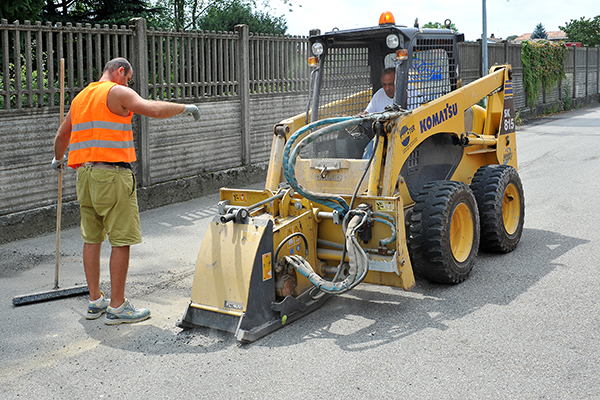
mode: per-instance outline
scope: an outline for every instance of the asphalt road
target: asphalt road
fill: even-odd
[[[0,245],[0,399],[164,399],[187,398],[210,399],[321,399],[600,399],[600,254],[600,221],[598,195],[600,191],[600,104],[562,114],[536,119],[518,129],[518,158],[526,199],[525,231],[517,250],[507,255],[480,254],[475,269],[467,281],[457,286],[434,285],[419,279],[412,291],[363,284],[348,294],[330,299],[322,308],[254,343],[241,345],[230,335],[207,329],[181,330],[174,325],[181,318],[189,298],[194,265],[205,229],[216,210],[217,195],[141,213],[144,243],[133,248],[127,295],[136,306],[151,307],[152,318],[136,325],[105,326],[102,319],[87,322],[84,315],[86,299],[79,297],[13,308],[11,297],[53,288],[56,236],[52,234]],[[79,229],[63,230],[61,238],[61,285],[68,286],[84,283]],[[103,289],[108,291],[108,247],[103,252]]]

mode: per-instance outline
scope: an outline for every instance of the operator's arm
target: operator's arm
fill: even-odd
[[[71,134],[72,125],[71,120],[71,114],[69,110],[63,122],[59,128],[56,135],[54,143],[54,149],[55,157],[58,161],[62,159],[69,145]]]
[[[192,112],[187,110],[186,105],[162,101],[147,100],[142,98],[133,89],[120,85],[115,85],[110,91],[107,100],[107,106],[112,112],[118,115],[126,115],[130,111],[142,115],[154,118],[165,119],[182,113],[185,111]],[[196,106],[187,106],[195,108],[197,110]]]

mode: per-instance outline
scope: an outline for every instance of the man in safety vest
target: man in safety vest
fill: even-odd
[[[196,106],[144,99],[128,86],[134,72],[130,64],[125,58],[115,58],[107,63],[99,81],[91,83],[75,97],[69,110],[55,137],[52,167],[58,170],[67,160],[65,153],[69,147],[68,166],[77,169],[77,197],[81,212],[81,230],[84,243],[83,260],[90,296],[86,318],[95,319],[106,313],[106,325],[137,322],[150,318],[150,310],[146,308],[136,309],[124,296],[131,246],[142,241],[136,190],[136,183],[130,163],[136,161],[131,120],[134,113],[155,118],[167,118],[184,113],[190,114],[198,121],[201,114]],[[105,299],[100,287],[100,260],[101,246],[107,235],[112,248],[110,259],[111,299]]]

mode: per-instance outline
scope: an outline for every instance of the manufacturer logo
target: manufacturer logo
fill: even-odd
[[[225,300],[224,303],[224,307],[226,308],[238,310],[243,311],[243,304],[241,303]]]
[[[409,128],[405,126],[404,125],[401,129],[400,136],[402,145],[405,147],[410,143],[410,136],[415,130],[414,124]]]
[[[321,181],[342,181],[343,179],[342,175],[336,174],[328,174],[324,176],[320,175],[322,174],[317,174],[315,177],[316,180]]]
[[[447,102],[445,108],[425,118],[420,121],[420,125],[421,133],[427,132],[427,131],[444,122],[452,118],[457,115],[458,111],[457,103],[450,105]]]
[[[506,165],[512,160],[513,156],[511,148],[509,147],[508,149],[507,147],[503,156],[503,164]]]

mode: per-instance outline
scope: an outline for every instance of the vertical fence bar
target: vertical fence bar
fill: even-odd
[[[163,31],[161,30],[161,35],[157,38],[158,44],[157,42],[158,48],[158,59],[159,63],[158,68],[158,75],[159,73],[158,80],[159,94],[160,100],[164,100],[165,98],[164,61],[164,54],[163,47],[165,43],[165,37],[162,33]]]
[[[22,87],[21,64],[21,56],[20,31],[18,28],[19,24],[15,23],[17,29],[15,30],[13,39],[14,41],[14,60],[15,82],[14,86],[16,93],[16,108],[21,110],[22,106],[22,100],[23,92]]]
[[[102,36],[104,44],[103,49],[104,47],[104,56],[102,65],[104,66],[111,58],[111,49],[109,32],[109,28],[108,24],[104,24],[102,30]]]
[[[179,62],[180,74],[179,72],[180,89],[180,98],[185,99],[186,85],[187,81],[186,76],[186,58],[187,54],[186,49],[186,35],[183,31],[179,40],[179,50],[180,48]]]
[[[227,95],[226,91],[224,73],[224,64],[225,60],[224,45],[224,40],[221,36],[218,40],[218,78],[220,94],[223,95]]]
[[[85,24],[86,36],[85,34],[86,40],[86,61],[85,66],[87,74],[87,83],[91,83],[94,79],[93,74],[93,41],[91,31],[91,24]]]
[[[211,77],[210,75],[211,83],[211,96],[217,96],[221,94],[218,90],[217,84],[218,80],[218,69],[217,62],[218,64],[217,51],[217,41],[215,36],[214,38],[216,32],[213,31],[213,37],[211,40],[211,52],[210,56],[211,64]]]
[[[199,70],[200,79],[199,77],[200,86],[200,90],[199,96],[202,97],[206,96],[206,89],[207,73],[205,52],[206,50],[206,34],[203,32],[200,38],[200,47],[199,54],[200,58],[199,63],[200,72]]]
[[[201,67],[199,63],[199,56],[198,52],[199,48],[199,40],[198,33],[196,30],[193,39],[193,47],[192,45],[193,53],[193,61],[192,66],[193,64],[192,73],[193,76],[192,81],[193,82],[192,89],[192,97],[196,97],[200,98],[201,96],[200,88],[199,83],[199,71]]]
[[[67,49],[67,70],[66,74],[68,79],[68,88],[64,91],[70,95],[67,101],[69,103],[73,100],[74,94],[74,75],[75,77],[74,68],[74,63],[73,40],[73,32],[71,23],[66,23],[67,35],[67,39],[66,43]]]
[[[109,33],[109,36],[112,40],[112,46],[113,52],[110,58],[121,57],[126,57],[127,55],[123,52],[121,52],[119,48],[118,33],[117,25],[112,25],[112,32]]]
[[[103,68],[102,57],[102,37],[100,31],[100,25],[95,23],[95,31],[96,29],[94,48],[95,46],[95,56],[96,72],[94,80],[99,80],[102,73]]]
[[[36,69],[37,90],[36,91],[37,103],[37,107],[42,107],[44,104],[44,73],[45,69],[43,67],[43,44],[42,29],[41,22],[36,21],[35,28],[36,26],[36,40],[35,47]]]
[[[126,31],[125,32],[126,27],[121,25],[120,30],[120,34],[119,36],[121,40],[120,41],[120,49],[122,56],[123,57],[127,59],[131,58],[130,54],[129,53],[129,49],[127,45],[127,41],[128,37],[125,33]]]
[[[236,61],[235,47],[236,43],[235,37],[232,31],[229,49],[230,53],[229,60],[229,76],[231,95],[235,95],[239,94],[239,88],[236,84],[237,78],[235,73]]]
[[[55,106],[55,99],[54,74],[54,62],[53,39],[54,33],[50,22],[47,22],[46,25],[47,33],[46,38],[47,58],[48,80],[48,106]]]
[[[172,52],[173,60],[170,65],[170,69],[173,74],[174,98],[178,100],[179,94],[179,88],[178,65],[178,59],[179,43],[179,39],[175,34],[172,38],[173,42],[172,43]]]
[[[28,108],[32,107],[33,99],[32,69],[32,58],[31,37],[31,27],[30,22],[26,20],[25,23],[25,73],[26,84],[27,96],[26,104]]]
[[[3,72],[3,78],[4,100],[4,109],[9,110],[11,105],[10,94],[11,93],[10,86],[9,53],[9,32],[6,26],[9,22],[5,19],[1,19],[1,24],[3,25],[2,38],[2,50]]]
[[[166,34],[165,37],[166,46],[165,53],[166,53],[165,72],[166,84],[167,92],[166,94],[167,100],[171,100],[172,96],[172,77],[171,73],[172,69],[171,54],[171,44],[172,36]]]
[[[187,71],[186,86],[187,88],[186,95],[189,99],[193,97],[193,91],[192,64],[193,59],[192,50],[192,45],[193,37],[191,33],[189,33],[186,40],[187,46]]]
[[[83,43],[83,39],[82,24],[76,24],[77,38],[77,47],[76,45],[77,53],[76,61],[77,67],[77,77],[78,79],[77,84],[77,88],[79,91],[83,89],[85,85],[84,82],[84,60]]]
[[[148,44],[150,51],[150,82],[152,89],[149,95],[153,99],[158,99],[157,95],[158,93],[157,87],[156,64],[156,48],[155,50],[156,42],[156,37],[155,33],[154,28],[150,28],[153,34],[150,36],[148,36]]]

